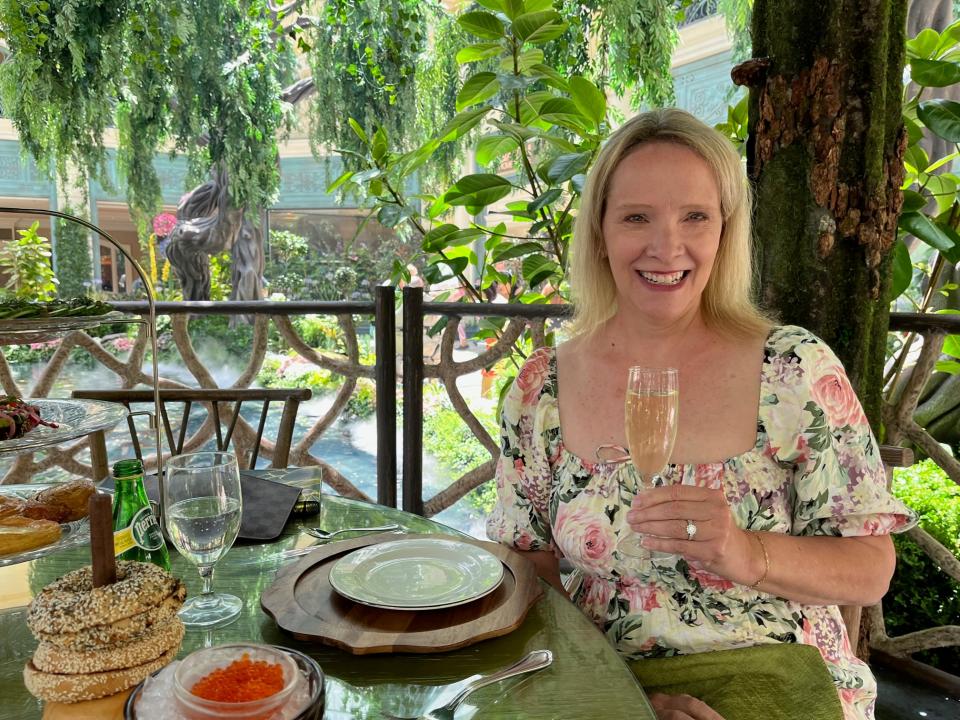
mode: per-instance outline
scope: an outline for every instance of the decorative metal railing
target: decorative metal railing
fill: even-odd
[[[473,489],[492,479],[499,450],[497,439],[489,434],[457,387],[457,378],[492,366],[514,352],[525,332],[529,332],[529,348],[546,344],[546,322],[567,318],[573,309],[567,305],[519,305],[447,303],[424,303],[421,288],[403,289],[402,370],[403,425],[402,444],[402,508],[430,517],[452,506]],[[397,379],[394,288],[379,287],[374,302],[265,302],[157,303],[156,315],[172,317],[171,336],[183,363],[198,387],[217,388],[216,380],[193,347],[188,330],[191,315],[251,315],[255,318],[250,353],[232,387],[250,387],[263,366],[271,323],[289,347],[308,362],[345,378],[328,409],[296,440],[289,457],[292,465],[323,467],[325,481],[341,495],[372,500],[334,467],[311,450],[342,413],[360,378],[375,379],[377,431],[377,502],[396,507],[398,458],[396,438]],[[912,442],[929,456],[960,485],[960,464],[912,419],[922,388],[931,374],[946,334],[960,334],[960,316],[896,314],[891,316],[891,331],[914,332],[924,340],[918,362],[896,404],[883,408],[888,443]],[[441,381],[450,403],[491,458],[427,499],[423,497],[422,468],[423,446],[423,384],[427,380]],[[20,387],[0,346],[0,384],[5,392],[26,397],[46,397],[76,347],[116,376],[116,386],[128,388],[153,381],[143,368],[148,345],[146,329],[141,327],[127,358],[120,359],[103,347],[100,341],[84,332],[68,333],[29,389]],[[887,635],[880,606],[866,609],[866,622],[871,646],[901,658],[924,649],[960,644],[960,626],[949,625],[894,638]],[[92,468],[78,458],[86,443],[79,441],[65,447],[48,449],[39,460],[30,455],[17,457],[2,482],[21,482],[56,465],[71,473],[92,476]],[[346,353],[341,357],[311,348],[297,332],[292,317],[307,314],[335,316],[338,320]],[[453,354],[460,323],[467,317],[506,319],[496,341],[470,360],[456,361]],[[960,563],[948,549],[918,527],[908,534],[949,576],[960,582]],[[376,362],[372,365],[361,363],[355,316],[370,317],[376,330]],[[438,359],[423,360],[425,319],[434,315],[446,320],[437,345]],[[199,447],[214,435],[213,421],[208,418],[186,441],[185,448]],[[257,436],[254,428],[241,419],[234,433],[242,451]],[[116,303],[117,309],[137,314],[147,312],[146,302]],[[160,375],[161,387],[186,387],[185,383]],[[265,459],[272,457],[273,444],[264,438],[260,452]]]

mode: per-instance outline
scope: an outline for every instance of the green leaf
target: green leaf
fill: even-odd
[[[960,234],[948,224],[948,217],[941,216],[934,224],[953,243],[953,247],[947,250],[940,250],[941,254],[952,264],[960,263]],[[949,211],[943,214],[949,216]]]
[[[909,288],[912,282],[913,272],[913,268],[908,248],[902,239],[898,239],[893,248],[891,293],[890,300],[893,301]]]
[[[461,138],[480,123],[484,117],[493,107],[488,106],[484,106],[476,109],[466,111],[459,113],[451,119],[437,135],[437,139],[443,142],[449,142]]]
[[[484,236],[483,230],[475,228],[468,228],[454,232],[446,237],[447,246],[458,246],[465,245],[479,238]]]
[[[517,57],[517,70],[521,73],[527,72],[533,67],[540,65],[544,63],[544,54],[542,50],[534,48],[523,52]],[[512,73],[514,69],[512,57],[505,57],[501,62],[501,70],[508,73]]]
[[[496,127],[504,133],[513,137],[519,142],[523,142],[535,135],[534,131],[520,124],[509,122],[503,122],[494,120],[490,123]]]
[[[564,92],[569,92],[569,84],[566,78],[554,69],[544,64],[539,64],[530,68],[530,74],[534,77],[546,79],[549,84]]]
[[[907,40],[906,46],[908,57],[913,58],[931,58],[936,51],[941,39],[939,34],[931,28],[927,28],[922,31],[914,38]]]
[[[356,120],[352,118],[348,118],[348,122],[350,126],[358,137],[365,145],[369,144],[368,138],[364,130]]]
[[[923,137],[923,131],[922,126],[913,119],[904,116],[904,123],[908,133],[908,142],[910,146],[917,144]]]
[[[373,139],[371,146],[371,154],[375,161],[379,161],[383,159],[386,154],[388,145],[387,136],[385,130],[380,126],[375,133]]]
[[[487,39],[498,40],[504,37],[505,28],[502,22],[494,15],[490,13],[478,11],[464,13],[457,18],[458,24],[465,30],[479,37]]]
[[[924,214],[917,212],[901,214],[898,223],[900,228],[920,239],[932,247],[945,253],[954,247],[954,243],[947,234],[943,232],[942,228],[934,223]]]
[[[326,188],[326,193],[331,194],[345,183],[351,179],[354,174],[354,171],[345,171]]]
[[[526,0],[524,3],[524,10],[529,13],[552,9],[554,0]]]
[[[593,121],[594,128],[598,128],[605,118],[606,110],[606,96],[594,84],[585,78],[578,76],[572,76],[569,81],[569,85],[571,97],[576,106],[583,115]]]
[[[553,261],[542,255],[529,255],[522,261],[521,271],[522,275],[530,287],[534,286],[545,280],[559,271],[559,266]]]
[[[566,98],[554,98],[545,102],[540,109],[540,117],[550,123],[571,129],[577,132],[583,132],[587,126],[587,121],[573,101]]]
[[[924,172],[927,168],[929,164],[929,159],[925,150],[919,145],[909,146],[904,155],[904,161],[912,172],[918,174]]]
[[[918,192],[910,190],[903,190],[903,204],[901,212],[904,213],[921,211],[927,205],[927,198]]]
[[[910,75],[912,80],[919,85],[926,87],[945,87],[960,82],[960,67],[957,63],[938,60],[932,60],[920,58],[910,60]]]
[[[445,223],[429,231],[423,238],[421,242],[421,246],[424,251],[428,253],[435,253],[446,247],[448,237],[460,230],[456,225]]]
[[[539,212],[543,208],[555,202],[562,194],[561,188],[550,188],[527,205],[527,211],[532,214]]]
[[[519,144],[516,138],[498,133],[483,136],[476,145],[475,152],[476,160],[478,164],[486,166],[491,164],[507,153],[511,152],[517,148]]]
[[[479,72],[469,78],[458,93],[456,99],[456,110],[459,112],[470,106],[484,101],[494,96],[498,92],[500,85],[496,75],[491,72]]]
[[[460,178],[457,182],[444,196],[444,200],[451,205],[467,206],[471,208],[486,206],[509,195],[513,188],[512,184],[506,179],[496,175],[488,174],[472,174]]]
[[[352,179],[356,184],[362,184],[378,178],[382,175],[382,171],[377,168],[373,168],[355,173]],[[373,194],[379,194],[378,192]]]
[[[574,189],[577,193],[583,193],[586,181],[586,174],[579,174],[571,178],[571,184]]]
[[[527,242],[514,245],[505,245],[502,250],[495,252],[492,257],[492,262],[496,263],[501,261],[523,256],[538,252],[542,252],[543,248],[540,244],[532,242]]]
[[[561,155],[554,159],[547,173],[547,175],[550,181],[557,184],[564,182],[570,179],[575,175],[585,173],[589,165],[592,158],[592,153],[587,152],[582,153],[568,154]]]
[[[950,142],[960,142],[960,103],[943,99],[935,99],[921,102],[918,107],[917,112],[919,119],[933,132],[940,137]]]
[[[950,207],[956,198],[957,188],[957,180],[949,174],[942,175],[930,175],[927,179],[927,183],[926,188],[933,196],[937,204],[938,213],[942,213]]]
[[[954,375],[960,373],[960,362],[954,361],[944,360],[935,362],[935,370],[938,372],[942,372]]]
[[[559,13],[553,10],[526,13],[514,19],[512,25],[513,34],[522,41],[533,44],[544,43],[557,38],[565,32],[568,26]]]
[[[463,48],[456,54],[456,60],[458,64],[465,64],[482,60],[499,55],[501,51],[501,47],[499,43],[478,43]]]
[[[478,4],[495,12],[505,12],[507,0],[477,0]]]
[[[960,358],[960,336],[954,334],[946,336],[942,348],[942,353],[956,358]]]
[[[394,227],[401,221],[401,208],[395,205],[386,205],[380,208],[377,217],[378,222],[385,227]]]

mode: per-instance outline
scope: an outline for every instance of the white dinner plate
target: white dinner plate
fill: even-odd
[[[412,538],[380,543],[355,550],[336,562],[330,571],[330,582],[335,591],[353,601],[378,608],[400,610],[422,610],[447,608],[473,601],[486,595],[498,587],[503,580],[503,565],[499,558],[477,546],[455,540],[422,538]]]

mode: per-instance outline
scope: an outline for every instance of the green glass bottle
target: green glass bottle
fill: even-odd
[[[148,499],[143,482],[144,474],[142,462],[137,459],[117,461],[113,467],[114,485],[113,521],[115,554],[118,560],[131,560],[154,563],[167,570],[171,568],[169,555],[159,523]]]

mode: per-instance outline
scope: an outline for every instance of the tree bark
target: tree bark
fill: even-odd
[[[753,12],[753,46],[755,58],[768,58],[761,72],[753,73],[745,83],[751,85],[748,167],[755,184],[757,201],[755,224],[763,304],[785,323],[803,325],[824,339],[839,355],[875,429],[879,429],[883,362],[889,316],[890,252],[896,237],[896,223],[903,199],[900,191],[906,135],[900,118],[907,0],[756,0]]]

